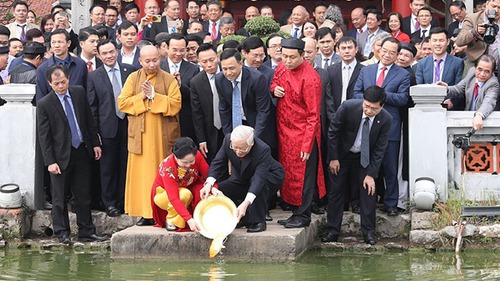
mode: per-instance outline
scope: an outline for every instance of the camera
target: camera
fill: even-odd
[[[485,33],[483,37],[485,43],[490,44],[494,43],[496,39],[497,34],[499,30],[499,28],[497,24],[495,24],[496,10],[492,9],[487,11],[487,16],[489,23],[485,23]]]
[[[153,15],[148,18],[148,22],[152,23],[154,22],[158,23],[161,22],[161,15]]]
[[[466,150],[470,145],[470,138],[475,132],[475,130],[474,129],[470,129],[465,135],[465,136],[460,137],[456,137],[452,142],[452,144],[457,148]]]
[[[447,52],[450,53],[452,52],[454,48],[455,42],[454,42],[458,36],[461,30],[460,28],[455,28],[450,36],[450,38],[453,38],[453,40],[450,40],[450,43],[447,48]]]

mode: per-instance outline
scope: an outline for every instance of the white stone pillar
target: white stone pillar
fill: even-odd
[[[78,34],[80,29],[84,27],[86,27],[90,25],[90,17],[89,10],[91,6],[92,6],[94,1],[92,0],[88,1],[78,0],[71,0],[71,14],[72,28],[75,33]]]
[[[433,178],[437,186],[437,191],[440,201],[447,201],[448,194],[447,191],[447,176],[448,172],[447,167],[447,124],[446,109],[442,108],[441,103],[446,95],[446,87],[429,84],[422,84],[410,88],[410,93],[415,103],[415,107],[409,109],[409,152],[410,200],[413,200],[415,179],[422,177],[428,177]]]
[[[18,184],[22,194],[28,207],[34,209],[35,187],[34,189],[35,171],[36,109],[31,103],[32,99],[35,94],[35,85],[27,84],[8,84],[6,85],[0,85],[0,96],[8,102],[0,108],[0,166],[2,171],[0,173],[0,184],[13,183]]]

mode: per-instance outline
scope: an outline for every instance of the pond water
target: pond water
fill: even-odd
[[[500,252],[475,251],[462,253],[457,265],[457,258],[453,252],[426,253],[422,251],[414,251],[399,253],[388,252],[356,253],[342,253],[325,250],[311,251],[296,262],[267,262],[263,263],[224,261],[220,259],[201,261],[178,261],[155,259],[111,259],[109,253],[95,252],[15,250],[8,250],[0,255],[0,280],[210,280],[285,280],[289,281],[298,280],[442,280],[500,280]]]

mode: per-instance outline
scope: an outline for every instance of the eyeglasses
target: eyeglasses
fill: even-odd
[[[247,146],[247,147],[243,149],[244,148],[237,148],[232,145],[232,143],[230,143],[230,149],[231,149],[236,152],[237,151],[244,153],[248,152],[250,150],[250,146]]]
[[[273,44],[275,45],[271,45],[267,48],[270,49],[281,48],[281,45],[277,44]]]

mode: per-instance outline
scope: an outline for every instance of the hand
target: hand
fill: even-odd
[[[478,24],[476,30],[477,33],[481,35],[484,35],[485,31],[486,31],[485,24]]]
[[[173,75],[176,79],[179,85],[180,88],[181,85],[181,81],[180,72],[175,72]]]
[[[199,144],[199,150],[206,159],[208,151],[207,145],[206,143],[201,143],[203,144]]]
[[[146,80],[146,81],[142,83],[141,87],[143,94],[143,99],[145,99],[151,97],[153,93],[153,86],[150,80]]]
[[[368,175],[366,175],[363,182],[363,188],[367,190],[368,191],[368,195],[375,195],[375,185],[374,178]]]
[[[245,200],[237,207],[237,214],[238,222],[244,215],[245,217],[246,211],[247,209],[250,204],[250,202]]]
[[[224,195],[223,192],[218,189],[214,187],[212,187],[211,191],[212,195],[216,196],[223,195]]]
[[[280,86],[276,86],[274,91],[274,95],[277,97],[281,98],[284,97],[285,93],[285,92],[284,88]]]
[[[481,115],[480,114],[476,114],[473,119],[473,129],[477,131],[482,129],[483,127],[483,119]]]
[[[301,160],[304,162],[308,160],[310,156],[310,153],[305,152],[301,151],[300,154]]]
[[[463,52],[467,49],[467,45],[461,47],[456,45],[455,43],[454,48],[455,53],[459,53]]]
[[[147,15],[145,16],[142,18],[141,18],[139,26],[139,31],[143,29],[145,25],[146,26],[149,22],[150,24],[149,17],[151,17]]]
[[[60,168],[57,163],[54,163],[50,165],[49,164],[48,169],[49,173],[54,174],[54,175],[61,174],[61,172]]]
[[[442,81],[438,81],[437,83],[436,81],[436,85],[443,86],[447,89],[448,89],[448,84]]]
[[[452,99],[446,99],[442,104],[447,106],[445,107],[449,110],[453,108],[453,104],[451,100]]]
[[[199,226],[197,224],[193,218],[192,218],[188,220],[187,223],[189,226],[189,227],[193,232],[198,233],[200,230]]]
[[[10,80],[11,76],[9,76],[11,75],[7,76],[6,80],[5,78],[3,82],[5,83],[3,84],[10,84]]]
[[[205,183],[201,190],[200,191],[200,198],[203,199],[204,199],[210,195],[211,189],[214,187],[209,183],[205,182]]]
[[[102,150],[101,147],[97,146],[93,148],[95,157],[95,160],[99,160],[100,159],[102,154]]]
[[[334,174],[335,175],[337,175],[340,169],[340,164],[339,160],[331,160],[329,164],[329,168],[330,172]]]

